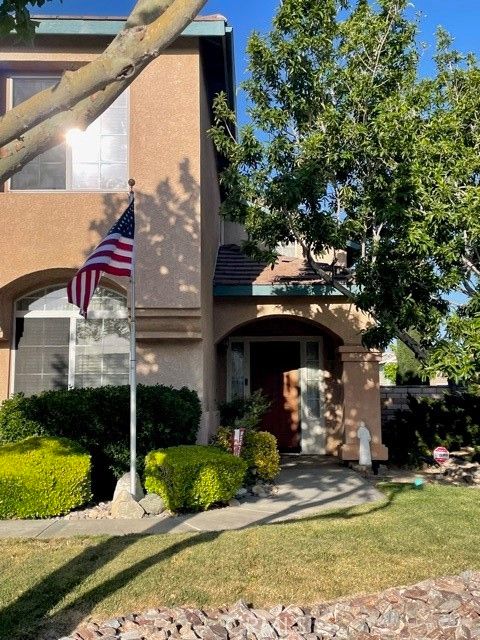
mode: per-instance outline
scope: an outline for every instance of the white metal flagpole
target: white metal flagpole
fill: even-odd
[[[131,272],[131,307],[130,338],[130,367],[129,371],[130,393],[130,488],[130,492],[134,497],[136,493],[136,426],[136,397],[137,393],[136,374],[136,331],[135,308],[136,304],[135,291],[135,271],[136,261],[135,238],[134,239]],[[130,187],[130,202],[133,202],[134,194],[133,188],[136,180],[130,179],[128,183]]]

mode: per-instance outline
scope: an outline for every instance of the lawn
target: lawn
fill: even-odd
[[[478,525],[480,521],[480,492],[474,489],[434,486],[417,489],[407,486],[387,486],[384,502],[330,512],[291,523],[259,526],[233,532],[73,539],[45,541],[3,541],[0,563],[0,638],[12,640],[42,637],[46,630],[54,630],[59,636],[72,630],[79,621],[91,615],[99,619],[163,605],[213,606],[232,603],[241,597],[257,606],[281,603],[307,604],[363,592],[374,592],[391,586],[412,583],[426,578],[480,568]]]

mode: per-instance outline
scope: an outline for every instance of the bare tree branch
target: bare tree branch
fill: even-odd
[[[461,258],[462,262],[467,269],[475,274],[480,277],[480,269],[477,268],[467,257],[463,255]]]
[[[1,155],[5,157],[16,152],[18,148],[18,142],[9,147],[4,146],[18,139],[24,143],[24,134],[34,127],[47,119],[71,108],[81,100],[115,83],[117,97],[159,53],[173,41],[198,13],[205,4],[207,0],[138,0],[124,28],[114,39],[104,52],[93,61],[77,70],[66,72],[58,84],[37,94],[6,113],[0,120],[0,139]],[[7,179],[2,173],[0,179]]]

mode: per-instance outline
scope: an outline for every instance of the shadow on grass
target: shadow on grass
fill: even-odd
[[[222,532],[208,532],[197,534],[185,534],[185,538],[116,573],[101,583],[93,587],[49,618],[48,613],[75,589],[86,579],[143,538],[150,535],[148,529],[144,534],[110,538],[101,541],[94,546],[90,546],[74,558],[51,573],[25,592],[15,601],[0,611],[0,639],[24,640],[42,637],[59,637],[40,634],[40,628],[47,632],[54,629],[57,634],[68,634],[91,612],[96,605],[127,585],[132,580],[154,565],[159,564],[159,575],[161,571],[161,563],[165,562],[185,550],[200,544],[214,542]],[[308,517],[276,523],[271,522],[271,516],[267,516],[255,524],[281,527],[293,523],[318,522],[331,519],[349,519],[363,517],[390,507],[402,493],[418,489],[406,484],[390,484],[383,487],[386,497],[382,501],[361,506],[347,507]]]
[[[51,573],[25,592],[15,601],[0,611],[0,639],[5,640],[31,640],[40,638],[39,629],[53,629],[61,635],[70,633],[78,624],[100,602],[128,584],[132,580],[153,565],[167,561],[177,554],[198,544],[213,541],[220,533],[211,532],[194,535],[186,534],[186,538],[116,573],[106,580],[83,594],[49,618],[48,613],[84,581],[91,575],[150,533],[148,531],[143,534],[108,538],[94,546],[90,546],[75,557]],[[41,637],[50,637],[43,633]]]

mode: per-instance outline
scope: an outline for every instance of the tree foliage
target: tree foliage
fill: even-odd
[[[31,40],[34,35],[36,23],[31,18],[30,9],[44,6],[49,0],[2,0],[0,4],[0,36],[8,36],[11,32],[15,32],[18,36],[24,40]]]
[[[479,376],[480,348],[480,302],[478,285],[480,272],[479,178],[480,174],[480,70],[475,57],[458,54],[444,31],[438,33],[435,76],[419,79],[418,22],[409,17],[408,0],[283,0],[267,37],[254,33],[248,42],[249,78],[244,87],[250,102],[250,123],[235,136],[236,121],[223,95],[215,103],[216,122],[212,130],[213,141],[229,162],[222,179],[227,195],[223,212],[229,218],[245,225],[249,237],[244,248],[275,262],[278,244],[296,240],[318,274],[372,317],[373,323],[363,337],[368,346],[385,347],[394,336],[400,337],[415,353],[426,369],[439,370],[454,378],[475,378]],[[317,260],[328,250],[343,250],[348,240],[357,242],[361,252],[351,272],[352,287],[337,281]],[[412,329],[419,331],[420,341],[409,335]]]

